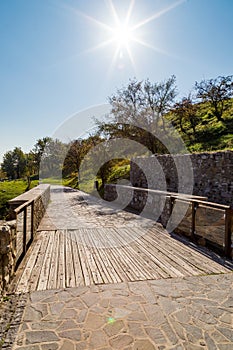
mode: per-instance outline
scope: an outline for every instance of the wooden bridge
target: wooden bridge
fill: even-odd
[[[103,206],[101,202],[94,198],[78,191],[60,188],[52,187],[51,196],[51,201],[38,229],[37,234],[18,269],[13,286],[17,292],[25,292],[39,290],[56,289],[96,284],[118,283],[124,281],[132,281],[164,279],[175,277],[225,273],[231,271],[233,267],[232,262],[219,258],[216,254],[208,252],[205,248],[201,248],[192,243],[180,238],[176,235],[170,235],[158,224],[151,220],[127,212],[119,211],[111,207]]]

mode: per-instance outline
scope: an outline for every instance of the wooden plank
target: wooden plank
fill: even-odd
[[[125,281],[129,280],[125,267],[121,264],[118,258],[114,253],[113,249],[109,247],[110,245],[110,240],[109,233],[111,229],[108,228],[106,231],[103,231],[103,229],[98,230],[99,238],[104,247],[105,243],[106,245],[106,237],[108,237],[108,248],[105,248],[104,250],[106,254],[111,265],[116,273],[117,277],[118,275],[119,277],[122,282]],[[112,245],[114,243],[111,243],[111,247]]]
[[[214,261],[208,257],[188,246],[176,240],[168,235],[161,234],[159,237],[159,244],[162,240],[166,245],[170,245],[169,244],[168,240],[171,240],[172,244],[171,242],[170,248],[175,250],[176,254],[180,254],[178,255],[183,259],[188,261],[190,265],[191,265],[202,272],[207,273],[221,272],[226,272],[227,270],[226,268],[219,264]]]
[[[72,246],[73,256],[74,271],[75,277],[75,283],[77,287],[80,286],[84,286],[84,278],[81,264],[80,260],[80,256],[78,247],[74,233],[73,229],[72,231],[69,231],[68,229],[69,234],[70,234]]]
[[[166,244],[160,240],[159,239],[155,234],[152,238],[152,235],[150,234],[147,235],[142,237],[142,241],[143,240],[148,243],[147,245],[148,249],[156,252],[156,256],[159,253],[161,257],[163,255],[165,261],[169,261],[169,263],[183,274],[186,275],[196,275],[200,274],[200,270],[193,268],[190,264],[185,261],[184,261],[183,257],[179,257],[179,256],[176,251],[171,251],[171,245],[170,247],[171,242],[166,242]],[[185,252],[186,251],[183,251],[183,256]]]
[[[46,251],[45,252],[42,266],[38,282],[37,290],[46,290],[48,281],[49,274],[51,266],[50,261],[51,263],[51,258],[53,249],[54,241],[54,237],[55,231],[50,231],[49,233],[48,231],[49,240]]]
[[[107,283],[117,283],[122,282],[122,281],[116,270],[115,270],[113,265],[112,265],[108,255],[107,250],[105,247],[99,247],[99,243],[101,242],[99,236],[99,230],[95,229],[91,231],[90,236],[90,238],[94,244],[98,245],[95,247],[96,255],[98,262],[103,270],[104,273],[107,279]],[[98,242],[98,244],[95,243]]]
[[[65,280],[66,280],[65,261],[65,243],[64,234],[64,230],[58,230],[59,238],[59,261],[58,268],[57,285],[57,289],[62,289],[66,287]]]
[[[78,248],[80,259],[80,261],[83,273],[84,283],[87,286],[93,284],[93,280],[91,278],[91,273],[88,263],[87,265],[87,260],[84,248],[82,243],[81,242],[81,232],[78,230],[77,229],[74,233],[74,235]]]
[[[29,289],[32,291],[37,289],[39,279],[41,270],[43,263],[45,254],[49,240],[49,232],[45,231],[41,231],[38,236],[38,239],[41,239],[42,243],[41,244],[36,263],[32,272],[31,278],[29,282],[30,285]]]
[[[81,238],[83,243],[83,247],[86,255],[87,261],[88,266],[89,264],[89,269],[91,272],[92,278],[94,282],[94,284],[101,284],[104,282],[93,257],[91,246],[90,247],[91,243],[89,241],[88,243],[88,238],[87,234],[83,228],[80,229],[81,234]]]
[[[124,263],[126,267],[126,271],[128,272],[129,278],[131,281],[134,280],[142,280],[146,278],[145,274],[144,269],[139,263],[139,258],[135,259],[135,256],[132,256],[134,251],[131,248],[127,241],[123,239],[122,238],[120,234],[121,229],[115,229],[113,228],[111,232],[112,234],[113,240],[115,237],[116,247],[117,248],[112,248],[116,253],[117,256],[120,261]]]
[[[96,243],[95,229],[83,229],[85,236],[88,240],[89,244],[89,248],[91,251],[91,253],[97,267],[103,281],[103,283],[111,283],[112,281],[111,277],[106,269],[102,259],[100,257],[100,248],[96,246],[97,241]]]
[[[190,256],[186,258],[186,251],[187,250],[183,249],[181,254],[179,254],[179,250],[173,248],[172,243],[172,239],[168,240],[169,239],[163,240],[163,238],[160,234],[159,236],[154,233],[154,236],[152,233],[150,239],[147,237],[143,238],[147,240],[148,240],[149,244],[156,244],[156,245],[161,247],[161,252],[165,254],[168,257],[172,256],[174,261],[179,265],[190,275],[197,275],[203,272],[205,271],[202,268],[201,270],[195,266],[190,259]]]
[[[66,248],[65,252],[65,256],[66,266],[65,264],[66,270],[66,287],[75,287],[76,285],[74,269],[74,265],[73,263],[74,259],[73,254],[71,243],[71,238],[69,233],[67,229],[64,234],[65,234]]]
[[[167,263],[164,263],[163,259],[160,258],[162,257],[155,256],[154,251],[153,254],[146,249],[145,245],[144,245],[138,240],[139,241],[138,245],[138,249],[139,249],[145,254],[148,259],[150,259],[150,263],[155,270],[161,278],[176,277],[177,277],[177,271],[175,271],[172,269],[170,269]]]
[[[30,291],[30,283],[29,281],[33,278],[32,273],[37,262],[40,249],[41,249],[42,240],[41,239],[37,239],[30,248],[27,253],[23,266],[22,273],[18,281],[16,288],[17,292],[19,292],[26,293]]]
[[[158,269],[155,269],[154,266],[151,266],[151,262],[150,257],[143,252],[141,248],[141,244],[138,244],[134,237],[134,230],[129,228],[127,229],[122,229],[122,228],[117,230],[117,232],[118,236],[122,238],[122,242],[128,242],[126,246],[133,261],[133,267],[135,263],[135,268],[140,270],[142,274],[143,279],[157,279],[162,276],[159,273]],[[129,238],[130,237],[131,242],[129,242]]]
[[[59,247],[60,243],[59,236],[59,232],[57,231],[55,231],[54,238],[54,244],[52,253],[51,258],[51,263],[50,261],[51,267],[49,273],[47,287],[47,289],[56,289],[57,287],[58,270],[59,264]]]

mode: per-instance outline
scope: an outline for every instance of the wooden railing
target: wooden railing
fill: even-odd
[[[34,237],[34,200],[30,200],[30,201],[24,203],[14,210],[15,214],[16,224],[16,263],[15,268],[17,268],[19,264],[22,260],[26,253]]]
[[[25,255],[30,245],[33,240],[42,218],[48,205],[50,197],[50,185],[40,185],[32,189],[9,201],[11,217],[11,219],[16,220],[16,240],[15,249],[16,253],[14,254],[15,258],[15,269],[16,269]]]
[[[140,212],[144,209],[149,195],[153,197],[150,205],[146,205],[152,217],[156,206],[164,205],[164,209],[158,207],[157,213],[163,210],[158,219],[167,228],[168,221],[173,231],[188,236],[195,242],[209,245],[221,252],[227,257],[232,258],[233,246],[233,209],[229,206],[216,203],[208,202],[206,197],[203,197],[179,193],[174,193],[152,189],[141,188],[122,185],[108,184],[105,187],[105,199],[111,201],[117,199],[117,188],[123,190],[125,195],[127,190],[131,192],[132,198],[128,206]],[[177,225],[174,223],[178,217]],[[182,214],[179,215],[179,208]],[[164,200],[160,201],[161,197]],[[178,213],[177,218],[175,213]],[[184,208],[181,207],[183,203]]]
[[[212,243],[223,251],[225,256],[231,258],[232,256],[232,243],[233,209],[229,206],[211,202],[195,199],[186,198],[178,195],[174,196],[170,196],[171,210],[170,214],[172,215],[173,210],[174,206],[178,202],[184,202],[190,204],[191,208],[191,215],[183,219],[190,222],[190,235],[192,239],[196,241],[200,238],[203,238]],[[212,211],[212,218],[217,219],[213,223],[208,225],[208,220],[205,216],[206,222],[201,225],[198,221],[197,213],[200,208],[204,211]],[[215,228],[215,237],[211,238],[211,232],[205,234],[200,227],[208,227],[209,232]],[[199,220],[200,220],[201,215],[199,215]],[[192,220],[188,220],[189,217]],[[179,231],[179,225],[178,228]]]

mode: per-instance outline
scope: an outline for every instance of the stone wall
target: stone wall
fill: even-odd
[[[221,151],[223,152],[206,153],[179,155],[160,155],[147,158],[140,158],[132,159],[130,176],[131,182],[133,186],[163,190],[166,190],[170,192],[176,192],[187,193],[187,188],[189,185],[190,179],[190,175],[186,176],[185,167],[193,167],[193,177],[192,181],[193,187],[193,195],[202,196],[207,197],[209,201],[233,206],[233,151]],[[179,183],[178,180],[178,176],[177,167],[174,163],[179,164],[179,169],[184,170],[183,175],[179,176]]]
[[[39,185],[31,190],[9,201],[10,206],[11,218],[15,220],[4,222],[0,222],[0,293],[6,292],[14,276],[15,271],[18,257],[17,258],[17,253],[19,242],[22,241],[22,232],[20,232],[21,228],[19,230],[19,223],[17,217],[15,213],[15,209],[24,204],[26,204],[32,200],[34,200],[33,217],[33,226],[34,238],[37,229],[44,214],[48,205],[50,198],[50,185]]]
[[[14,220],[10,222],[4,222],[0,223],[0,292],[1,294],[8,289],[9,284],[14,276],[15,267],[16,245],[16,224]]]
[[[10,209],[10,215],[12,219],[15,219],[15,215],[14,210],[21,205],[30,201],[30,200],[34,200],[34,209],[33,216],[34,228],[34,232],[36,231],[48,205],[50,198],[50,185],[44,184],[42,184],[16,197],[9,201]]]

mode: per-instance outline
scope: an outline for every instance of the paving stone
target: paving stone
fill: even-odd
[[[57,343],[50,343],[48,344],[41,344],[41,350],[55,350],[59,349],[59,344]]]
[[[85,343],[87,342],[78,342],[80,343],[76,343],[76,350],[87,350],[88,348],[87,344]]]
[[[118,334],[125,326],[124,322],[122,320],[118,320],[114,322],[112,322],[107,324],[104,328],[105,333],[110,337],[111,337]]]
[[[178,338],[177,336],[171,327],[169,323],[166,323],[161,326],[161,329],[164,333],[171,343],[172,344],[174,345],[178,343]]]
[[[106,324],[107,320],[104,319],[104,317],[91,312],[89,312],[85,323],[85,328],[88,330],[95,330],[100,328],[104,325]]]
[[[228,339],[233,343],[233,331],[232,327],[231,329],[219,327],[217,327],[217,331],[218,330]]]
[[[176,319],[177,321],[181,323],[188,324],[190,320],[190,316],[185,309],[181,309],[183,310],[180,310],[174,313],[173,315]]]
[[[78,329],[74,329],[76,330],[67,330],[60,332],[58,332],[59,337],[63,339],[65,338],[76,341],[80,341],[81,339],[81,331]]]
[[[92,349],[96,349],[100,347],[106,346],[107,345],[107,341],[106,334],[101,330],[97,330],[99,331],[93,331],[91,334],[89,342],[91,350]]]
[[[56,329],[61,323],[61,321],[47,321],[49,322],[44,322],[30,323],[30,326],[32,330],[41,330],[52,329]]]
[[[41,321],[41,320],[43,317],[42,313],[34,308],[35,307],[29,306],[27,306],[24,313],[24,321],[26,322],[35,321],[33,322],[37,321]]]
[[[85,322],[86,317],[88,312],[87,308],[86,310],[81,310],[75,320],[76,321],[79,323],[81,323]]]
[[[154,345],[147,339],[143,339],[139,340],[136,340],[133,346],[133,350],[154,350],[156,349]]]
[[[72,319],[70,318],[76,319],[77,317],[77,311],[73,309],[67,309],[65,308],[60,314],[58,318],[58,319],[62,320],[67,319]]]
[[[43,331],[27,331],[26,334],[26,344],[31,344],[38,343],[49,342],[58,341],[59,339],[55,333],[56,332],[51,331],[47,331],[45,330]]]
[[[132,344],[134,340],[133,337],[127,334],[120,334],[115,337],[110,339],[109,342],[113,349],[118,349],[122,350],[123,349],[130,344]]]
[[[63,309],[65,305],[63,302],[57,302],[53,304],[50,304],[50,311],[51,315],[53,315],[58,316],[61,312]]]
[[[61,323],[57,329],[57,327],[53,327],[55,328],[57,332],[69,329],[72,330],[70,329],[75,329],[77,328],[77,324],[74,320],[70,319],[68,320],[66,320]]]
[[[81,298],[86,305],[87,307],[91,307],[93,305],[97,304],[99,297],[94,293],[87,293],[89,294],[85,294],[81,296]]]
[[[143,330],[143,325],[139,322],[128,322],[129,334],[130,334],[135,337],[140,337],[144,338],[146,334],[144,328]]]
[[[155,344],[162,344],[167,343],[167,340],[162,332],[157,328],[153,328],[145,327],[145,331],[146,333]]]
[[[218,344],[218,349],[221,350],[232,350],[232,343],[230,344]]]
[[[198,343],[203,336],[202,333],[202,329],[199,328],[191,324],[185,324],[183,326],[186,331],[188,341],[195,344],[196,343]]]
[[[208,349],[214,350],[218,350],[218,349],[212,337],[209,337],[211,336],[207,333],[205,333],[205,341]]]
[[[19,346],[21,347],[17,349],[24,350],[40,350],[40,349],[39,345],[30,345],[28,346]]]
[[[114,313],[115,318],[124,318],[128,316],[130,313],[131,315],[131,312],[129,306],[127,306],[127,310],[125,307],[125,309],[121,308],[115,308]],[[138,308],[138,304],[136,309],[136,307],[132,310],[137,310]]]
[[[223,313],[225,314],[221,316],[220,319],[221,322],[232,325],[233,323],[233,314],[231,314]]]
[[[165,323],[165,319],[164,314],[162,310],[159,306],[147,304],[144,307],[145,312],[148,320],[154,323],[154,325],[158,326],[164,323]]]
[[[61,345],[59,350],[75,350],[75,346],[74,343],[68,340],[64,340]]]

